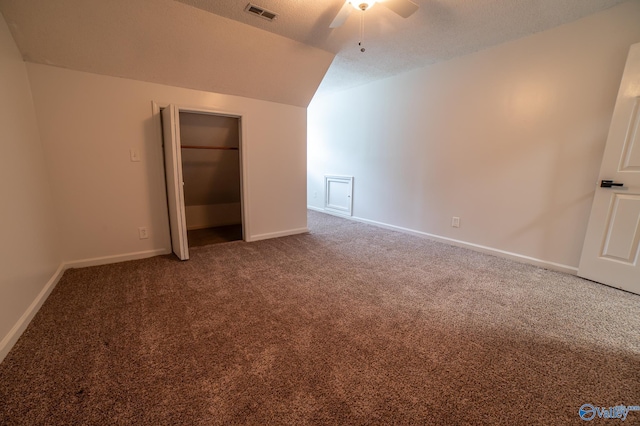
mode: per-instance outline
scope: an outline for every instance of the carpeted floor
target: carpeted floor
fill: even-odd
[[[243,424],[327,424],[540,425],[583,424],[577,411],[584,402],[599,406],[640,405],[640,297],[570,276],[310,211],[310,234],[250,243],[236,242],[193,248],[187,263],[165,256],[105,266],[68,270],[36,317],[0,367],[0,425],[63,424],[173,424],[188,425]],[[640,412],[630,412],[624,424],[640,424]],[[613,424],[621,421],[597,419],[590,424]]]

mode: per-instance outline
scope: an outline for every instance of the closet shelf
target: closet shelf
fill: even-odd
[[[182,150],[183,149],[207,149],[228,150],[239,150],[239,148],[235,147],[226,147],[206,146],[197,146],[185,145],[181,145]]]

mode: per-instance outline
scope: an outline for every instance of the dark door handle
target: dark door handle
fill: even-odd
[[[612,180],[602,180],[601,183],[600,187],[605,188],[610,188],[614,186],[616,186],[621,187],[625,185],[622,183],[613,182]]]

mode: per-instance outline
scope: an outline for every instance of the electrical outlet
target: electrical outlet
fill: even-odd
[[[318,194],[318,192],[316,191],[314,191],[313,198],[317,198]]]
[[[459,228],[460,226],[460,218],[458,217],[452,217],[451,227]]]
[[[132,149],[128,150],[130,151],[130,161],[133,162],[140,162],[140,158],[139,154],[137,150],[132,148]]]
[[[145,227],[140,227],[138,228],[139,232],[139,239],[148,239],[149,235],[148,233],[148,229]]]

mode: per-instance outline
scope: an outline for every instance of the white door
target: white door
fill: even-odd
[[[189,256],[184,198],[182,168],[181,149],[179,121],[179,110],[175,105],[170,105],[162,111],[164,142],[165,170],[172,245],[172,250],[180,260],[188,260]]]
[[[578,272],[579,276],[636,293],[640,294],[640,267],[639,263],[640,223],[640,43],[631,46],[615,107],[603,158]]]

